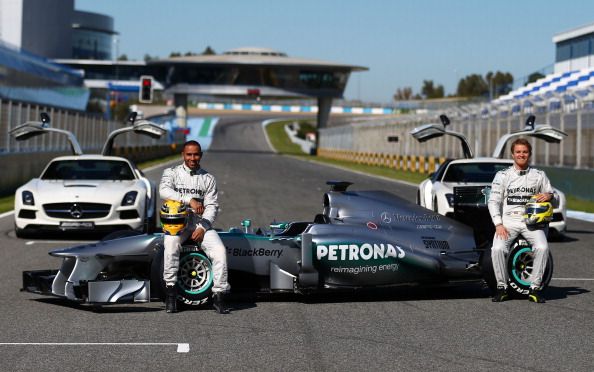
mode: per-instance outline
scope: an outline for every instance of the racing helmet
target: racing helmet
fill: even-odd
[[[178,235],[186,226],[189,213],[185,204],[174,200],[166,200],[163,204],[160,211],[160,218],[163,230],[166,235]]]
[[[527,226],[540,226],[546,224],[552,220],[553,212],[553,208],[550,202],[537,202],[533,196],[525,207],[525,212],[523,216],[523,219]]]

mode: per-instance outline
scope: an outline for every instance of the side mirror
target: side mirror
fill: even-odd
[[[526,121],[525,128],[527,130],[533,130],[535,125],[535,117],[534,115],[530,115],[527,119]]]
[[[48,127],[51,121],[50,117],[46,112],[42,112],[40,115],[43,127]]]
[[[126,121],[127,122],[131,125],[133,125],[136,120],[137,114],[137,113],[138,112],[134,111],[130,113],[127,118]]]
[[[450,123],[450,121],[448,117],[444,114],[443,114],[439,116],[441,122],[446,128]]]

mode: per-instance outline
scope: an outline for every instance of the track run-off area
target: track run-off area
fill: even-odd
[[[82,243],[68,236],[25,240],[16,238],[13,229],[13,215],[7,214],[0,218],[0,326],[0,371],[91,371],[102,370],[153,371],[170,370],[259,370],[280,371],[409,370],[472,371],[495,370],[524,371],[594,371],[594,250],[592,246],[594,223],[569,218],[566,239],[550,243],[555,263],[553,279],[545,294],[547,304],[535,304],[522,299],[492,304],[488,291],[479,284],[434,288],[407,287],[377,291],[305,296],[289,295],[233,295],[231,315],[219,315],[209,308],[166,315],[163,303],[119,305],[94,308],[19,291],[24,270],[58,268],[61,261],[46,254],[49,250]],[[212,143],[202,159],[202,166],[217,177],[221,210],[215,226],[226,230],[250,218],[254,227],[266,226],[273,221],[312,220],[321,210],[327,180],[343,180],[353,182],[352,190],[377,189],[386,190],[413,201],[416,189],[412,186],[274,153],[266,141],[261,123],[265,118],[250,115],[221,117],[214,128]],[[146,175],[158,184],[165,165],[149,169]]]

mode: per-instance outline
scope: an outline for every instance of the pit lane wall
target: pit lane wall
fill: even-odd
[[[459,158],[463,156],[459,140],[450,136],[431,140],[421,144],[408,133],[420,125],[438,122],[438,114],[432,115],[407,115],[387,117],[354,122],[346,125],[326,128],[319,130],[319,141],[318,156],[364,164],[421,173],[428,175],[448,158]],[[537,139],[530,139],[533,147],[533,164],[546,171],[554,185],[565,192],[587,200],[594,200],[594,194],[590,191],[594,180],[594,111],[590,112],[550,113],[537,118],[537,123],[547,123],[568,133],[568,137],[559,144],[549,144]],[[460,118],[450,117],[452,123],[448,130],[464,133],[477,157],[490,157],[498,139],[503,135],[523,128],[527,115],[519,115],[502,118],[482,118],[478,117]]]
[[[68,130],[76,135],[84,153],[99,153],[109,133],[114,130],[123,127],[124,123],[105,120],[98,116],[76,111],[65,110],[12,101],[0,100],[0,168],[2,172],[0,179],[0,196],[12,194],[20,186],[32,178],[38,177],[51,158],[58,156],[71,154],[69,143],[65,137],[54,133],[50,133],[20,142],[15,141],[8,133],[10,129],[27,121],[40,121],[40,112],[47,112],[51,118],[51,127]],[[136,163],[167,156],[178,152],[174,146],[183,143],[185,138],[182,133],[169,134],[158,140],[146,136],[127,133],[117,137],[114,146],[114,155],[124,157]]]

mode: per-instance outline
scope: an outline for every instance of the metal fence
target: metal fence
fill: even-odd
[[[560,144],[549,144],[537,139],[531,139],[533,147],[533,163],[538,165],[567,167],[579,169],[594,169],[594,109],[589,105],[562,106],[551,110],[541,110],[549,105],[521,107],[510,105],[499,107],[487,105],[476,106],[446,110],[452,124],[450,130],[463,133],[468,140],[476,156],[487,157],[491,155],[499,138],[503,135],[523,128],[528,115],[532,114],[536,115],[536,124],[548,124],[569,134]],[[319,149],[347,151],[351,153],[380,154],[404,157],[408,156],[446,158],[457,158],[463,156],[459,140],[450,136],[432,140],[422,144],[418,143],[409,133],[414,128],[423,124],[440,122],[438,116],[441,112],[436,112],[431,114],[411,115],[379,119],[370,119],[365,122],[354,123],[344,126],[327,128],[320,130]]]
[[[85,153],[99,153],[109,133],[114,130],[125,126],[124,123],[106,120],[96,115],[18,102],[0,100],[0,154],[31,152],[43,152],[70,151],[70,146],[65,136],[54,133],[50,133],[32,138],[26,141],[17,141],[8,134],[11,129],[27,121],[40,121],[40,112],[47,112],[51,119],[51,127],[71,131],[77,138],[82,148]],[[132,133],[126,133],[116,138],[115,147],[145,147],[165,145],[180,139],[171,136],[164,136],[158,140]]]

